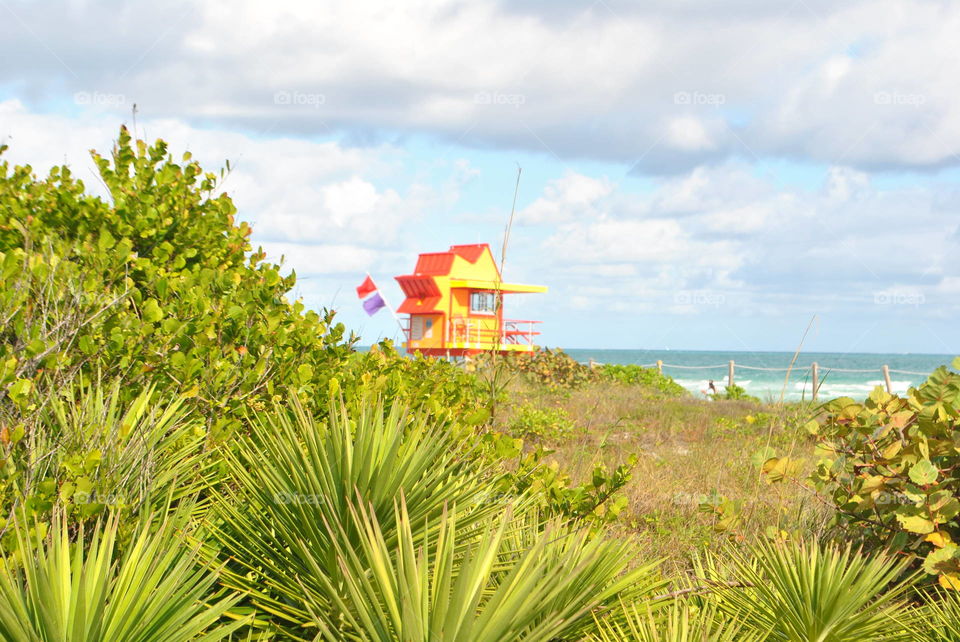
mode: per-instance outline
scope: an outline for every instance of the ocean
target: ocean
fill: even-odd
[[[745,388],[748,393],[764,400],[778,400],[784,388],[787,369],[794,355],[786,352],[767,352],[713,351],[565,349],[572,358],[585,363],[593,360],[599,363],[654,365],[658,359],[664,362],[663,371],[694,394],[701,394],[711,378],[721,392],[726,382],[729,360],[735,361],[735,383]],[[930,372],[942,365],[949,366],[956,355],[841,353],[800,353],[786,384],[785,400],[811,399],[811,364],[816,361],[819,369],[821,401],[842,396],[864,399],[874,387],[884,385],[882,366],[889,366],[892,389],[896,393],[902,393],[926,379]]]

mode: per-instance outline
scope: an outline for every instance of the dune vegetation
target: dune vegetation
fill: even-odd
[[[627,366],[585,366],[552,349],[524,358],[482,357],[465,364],[402,356],[387,342],[363,351],[330,311],[314,312],[288,296],[297,279],[250,242],[251,233],[220,186],[226,173],[207,173],[187,154],[173,156],[161,140],[149,145],[122,129],[110,155],[93,154],[104,196],[96,196],[65,166],[39,177],[30,166],[0,164],[0,639],[13,641],[346,640],[461,641],[960,640],[960,375],[944,367],[902,398],[877,391],[867,400],[838,399],[823,405],[764,405],[749,399],[697,400],[657,371]]]

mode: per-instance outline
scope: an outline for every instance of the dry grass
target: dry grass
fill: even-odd
[[[520,407],[562,408],[576,427],[561,438],[541,439],[542,443],[554,451],[551,456],[578,483],[588,478],[597,462],[612,467],[625,462],[633,455],[639,457],[630,482],[624,490],[630,503],[621,516],[619,528],[636,535],[648,547],[650,556],[667,558],[667,567],[687,568],[694,553],[730,540],[739,541],[764,532],[815,532],[823,528],[823,511],[809,492],[794,485],[770,485],[761,478],[760,468],[767,446],[780,455],[806,456],[812,460],[812,447],[800,428],[811,415],[810,407],[761,405],[739,401],[713,401],[684,397],[662,397],[638,387],[596,382],[571,391],[553,391],[515,381],[508,405],[498,417],[498,423],[508,431]],[[741,502],[741,520],[728,530],[717,530],[725,513],[708,510],[703,504],[724,498]]]

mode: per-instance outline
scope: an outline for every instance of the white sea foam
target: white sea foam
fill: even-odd
[[[877,387],[885,387],[884,380],[871,380],[859,382],[851,381],[824,381],[820,386],[819,399],[824,400],[844,396],[856,399],[864,399]],[[783,381],[758,381],[751,379],[735,380],[736,384],[744,388],[748,394],[767,400],[779,399],[783,389]],[[785,400],[796,401],[804,398],[810,399],[812,393],[810,381],[794,381],[789,384],[785,396]],[[677,378],[676,382],[695,395],[700,396],[707,388],[708,380]],[[915,382],[904,380],[892,380],[891,384],[894,394],[904,394]],[[725,380],[714,380],[715,386],[722,392],[726,384]]]

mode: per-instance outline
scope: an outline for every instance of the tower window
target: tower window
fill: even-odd
[[[496,312],[495,297],[494,293],[490,292],[474,292],[470,294],[470,309],[471,313],[493,314]]]

